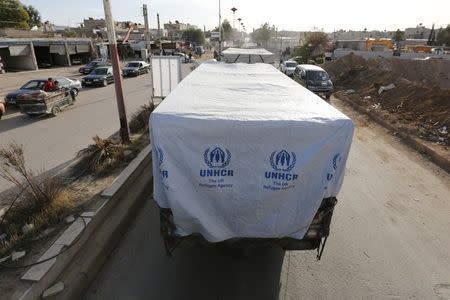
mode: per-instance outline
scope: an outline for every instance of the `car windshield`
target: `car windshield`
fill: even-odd
[[[139,63],[129,63],[125,66],[128,67],[135,68],[139,67]]]
[[[33,90],[38,90],[42,88],[44,84],[44,82],[42,81],[29,81],[29,82],[22,86],[20,89]]]
[[[286,62],[286,67],[293,68],[297,66],[297,63],[293,62]]]
[[[103,75],[107,74],[108,70],[107,68],[98,68],[94,70],[91,74],[96,75]]]
[[[93,61],[91,62],[86,66],[95,66],[100,62],[95,61]]]
[[[306,74],[306,79],[309,80],[318,81],[323,80],[321,81],[328,80],[329,80],[328,74],[324,71],[307,71]]]

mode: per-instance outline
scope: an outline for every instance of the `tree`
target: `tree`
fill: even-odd
[[[323,32],[317,31],[319,32],[314,32],[310,33],[307,37],[307,44],[314,48],[321,46],[324,48],[328,45],[329,41],[329,38],[327,34]]]
[[[436,43],[437,45],[441,45],[450,46],[450,25],[447,25],[446,29],[440,28],[436,36]]]
[[[394,34],[394,37],[393,37],[396,42],[405,40],[404,35],[404,31],[402,31],[399,29],[398,28]]]
[[[307,63],[308,61],[314,53],[314,52],[319,50],[322,51],[328,46],[329,42],[329,38],[327,34],[323,32],[317,31],[319,32],[315,32],[309,33],[306,37],[306,43],[303,45],[295,49],[293,54],[294,58],[296,56],[302,57],[296,61],[300,63]]]
[[[28,6],[24,6],[24,8],[27,12],[29,16],[28,26],[31,28],[35,26],[41,26],[42,21],[41,20],[41,16],[38,10],[32,6],[30,5]]]
[[[266,44],[270,39],[273,35],[275,31],[275,27],[273,26],[271,27],[269,23],[266,22],[259,27],[261,28],[258,28],[251,33],[252,40],[259,44]]]
[[[195,44],[196,45],[203,45],[205,41],[205,38],[204,33],[201,29],[197,29],[192,28],[185,30],[183,33],[183,39],[187,41],[187,42],[191,42]]]
[[[222,40],[229,40],[232,36],[233,31],[232,27],[230,23],[226,18],[222,23],[221,26],[221,32]]]
[[[28,20],[29,22],[29,16],[23,5],[17,0],[0,0],[0,28],[12,28],[25,29],[29,29]]]

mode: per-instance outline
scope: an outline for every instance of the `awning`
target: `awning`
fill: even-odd
[[[26,56],[30,54],[30,49],[29,45],[19,45],[15,46],[9,46],[10,57],[11,56]]]
[[[65,50],[65,46],[63,45],[50,45],[49,52],[52,53],[58,54],[61,55],[65,55],[66,51]]]
[[[76,51],[76,46],[74,45],[68,45],[68,51],[69,55],[70,55],[78,53]]]
[[[78,44],[77,43],[76,48],[77,53],[85,53],[90,52],[90,46],[87,44]]]

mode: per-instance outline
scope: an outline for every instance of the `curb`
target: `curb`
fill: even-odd
[[[40,299],[43,292],[57,282],[63,282],[64,290],[50,299],[81,299],[84,293],[113,250],[138,212],[140,207],[148,197],[152,189],[152,178],[151,145],[148,145],[119,175],[110,186],[101,195],[106,199],[99,209],[91,215],[87,213],[83,214],[80,218],[84,219],[85,226],[83,230],[79,232],[79,239],[71,248],[57,257],[44,276],[21,295],[13,296],[14,298],[23,300],[34,299]]]
[[[417,138],[412,137],[404,132],[403,132],[401,128],[391,124],[375,113],[367,108],[360,105],[350,100],[346,97],[334,97],[349,105],[355,110],[362,114],[366,115],[371,119],[383,127],[389,130],[389,131],[396,132],[396,136],[400,137],[400,138],[406,145],[422,154],[426,155],[428,159],[448,173],[450,173],[450,160],[444,157],[431,148],[426,145]]]

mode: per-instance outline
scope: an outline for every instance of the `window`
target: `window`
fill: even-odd
[[[98,68],[94,70],[91,74],[96,75],[106,75],[109,70],[110,69],[104,68]]]
[[[307,80],[320,81],[324,81],[329,79],[328,74],[324,71],[308,71],[306,74],[306,78]]]
[[[45,82],[43,81],[30,81],[21,87],[21,89],[34,90],[38,90],[42,88]]]

